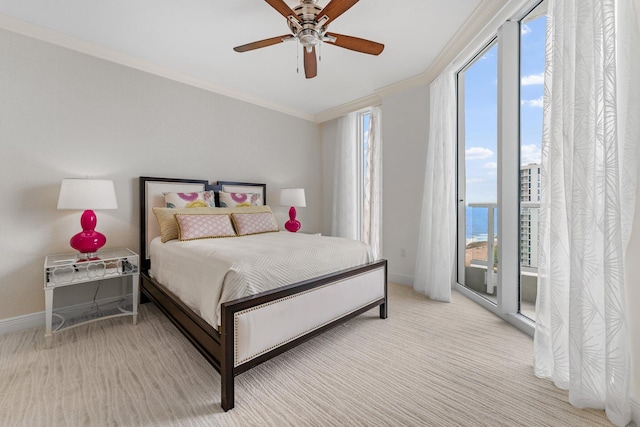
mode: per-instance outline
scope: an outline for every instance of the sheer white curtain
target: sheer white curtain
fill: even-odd
[[[414,276],[414,289],[427,295],[432,299],[449,302],[456,264],[455,250],[456,228],[456,166],[456,91],[454,70],[450,66],[434,80],[430,87],[430,125],[423,198],[416,265]]]
[[[631,0],[549,0],[548,13],[541,189],[539,282],[534,350],[536,375],[552,379],[557,386],[568,389],[570,402],[577,407],[603,408],[614,425],[625,426],[630,420],[630,360],[625,308],[624,275],[625,251],[630,235],[635,203],[638,167],[638,112],[637,83],[632,86],[631,66],[638,68],[637,22]]]
[[[373,107],[371,111],[368,135],[368,148],[366,154],[366,158],[364,194],[363,223],[362,241],[370,245],[375,259],[379,258],[381,254],[382,240],[382,225],[381,221],[382,213],[382,135],[381,131],[382,119],[381,107]]]
[[[373,255],[377,259],[381,253],[382,174],[382,168],[381,107],[371,107],[367,145],[365,153],[365,164],[362,164],[363,149],[362,142],[358,138],[359,113],[352,113],[339,118],[334,164],[334,192],[332,226],[332,235],[362,241],[370,245]]]
[[[332,235],[357,240],[359,239],[358,202],[358,187],[359,181],[357,173],[358,150],[357,131],[357,113],[352,113],[338,118],[338,132],[335,151],[334,168],[333,206],[332,227]]]

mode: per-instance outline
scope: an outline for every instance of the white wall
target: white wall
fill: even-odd
[[[79,231],[80,212],[56,210],[60,181],[65,177],[90,177],[114,179],[119,210],[98,212],[98,229],[108,237],[107,247],[127,247],[138,251],[138,176],[156,176],[261,182],[268,183],[267,199],[281,224],[285,221],[287,208],[277,206],[279,189],[284,186],[300,186],[306,189],[307,207],[298,211],[304,229],[319,230],[321,226],[321,145],[319,125],[178,83],[5,31],[0,31],[0,187],[3,200],[0,216],[0,320],[42,311],[44,307],[42,266],[46,254],[73,251],[68,245],[69,237]]]
[[[389,279],[395,282],[412,286],[415,266],[425,173],[425,168],[429,125],[429,89],[426,85],[383,98],[382,105],[383,127],[383,255],[389,262]]]

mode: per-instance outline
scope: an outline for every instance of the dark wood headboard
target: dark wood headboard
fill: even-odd
[[[261,189],[263,202],[266,206],[266,184],[231,181],[219,181],[215,184],[209,184],[209,180],[153,177],[139,177],[139,184],[140,216],[140,255],[141,271],[146,273],[150,267],[149,250],[149,245],[152,239],[159,235],[159,228],[152,210],[153,207],[164,206],[163,192],[193,192],[209,190],[213,190],[215,193],[216,206],[219,206],[219,201],[218,192],[225,187],[248,187]]]

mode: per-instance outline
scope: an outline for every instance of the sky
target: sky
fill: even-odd
[[[465,152],[466,174],[466,195],[465,199],[467,203],[495,203],[497,199],[497,66],[498,46],[494,44],[470,66],[464,71],[465,89]],[[542,126],[542,111],[546,18],[543,16],[521,25],[521,139],[520,143],[521,161],[523,165],[540,162]]]

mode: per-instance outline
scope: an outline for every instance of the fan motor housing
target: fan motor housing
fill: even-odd
[[[315,4],[315,0],[313,3],[305,3],[294,7],[293,10],[299,18],[303,28],[315,27],[314,21],[316,17],[322,10],[322,8]],[[300,30],[292,23],[288,21],[288,26],[294,34]]]

